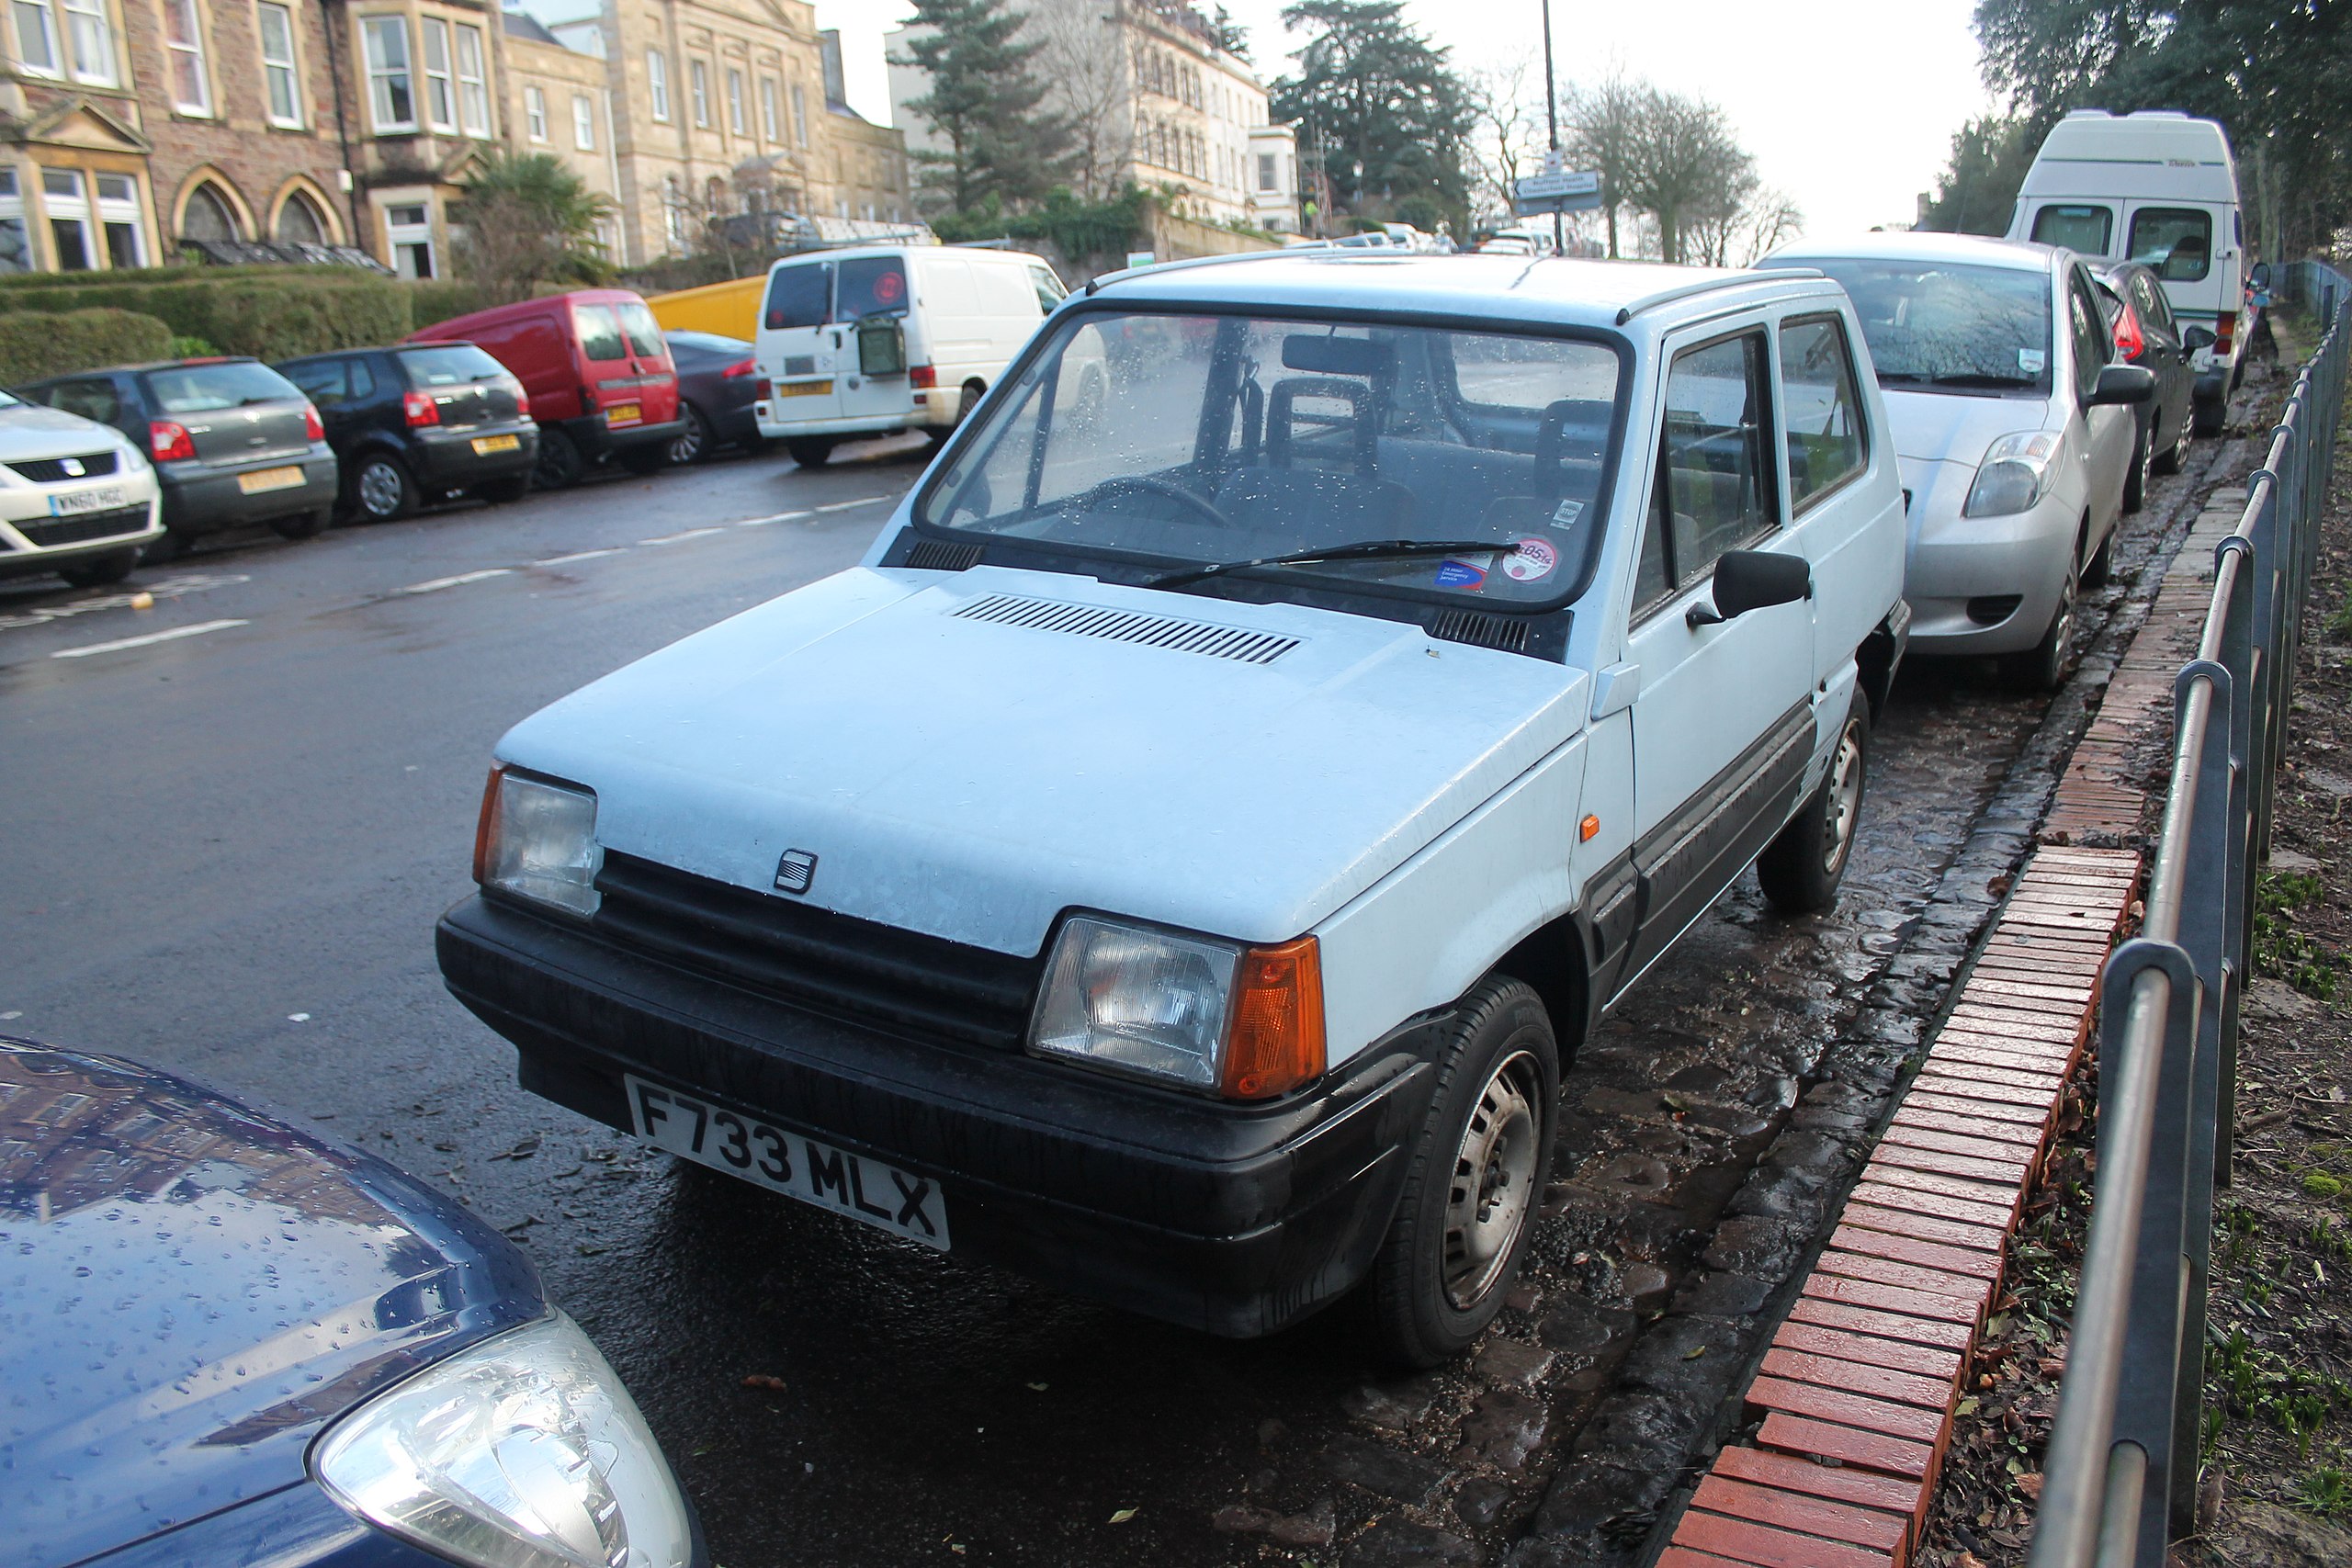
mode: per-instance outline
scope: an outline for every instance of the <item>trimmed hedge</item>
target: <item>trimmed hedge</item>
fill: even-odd
[[[28,288],[14,280],[0,288],[0,317],[13,312],[106,308],[139,312],[161,320],[174,335],[204,339],[223,353],[274,360],[334,349],[387,344],[407,335],[413,323],[407,284],[356,271],[328,269],[207,268],[203,269],[148,269],[149,274],[175,274],[145,281],[139,273],[28,276],[60,279]]]
[[[9,310],[0,314],[0,385],[14,386],[56,374],[168,357],[173,335],[167,324],[154,316],[114,309],[85,309],[66,311]]]
[[[506,302],[481,286],[458,281],[437,280],[414,282],[407,286],[412,306],[412,331]]]

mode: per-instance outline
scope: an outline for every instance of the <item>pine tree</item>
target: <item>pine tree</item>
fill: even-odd
[[[906,106],[930,124],[946,149],[916,154],[928,168],[921,182],[936,205],[959,213],[1032,205],[1065,177],[1072,151],[1069,124],[1043,106],[1046,90],[1030,67],[1041,43],[1022,39],[1025,14],[1007,10],[1003,0],[915,0],[912,36],[899,62],[920,68],[930,81],[930,90]]]

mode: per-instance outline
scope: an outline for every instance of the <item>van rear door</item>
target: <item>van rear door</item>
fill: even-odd
[[[834,267],[833,337],[836,342],[839,411],[845,417],[903,416],[911,413],[911,384],[909,377],[905,327],[910,310],[910,291],[904,259],[898,254],[843,257]]]
[[[834,263],[813,260],[781,263],[771,271],[756,340],[757,358],[761,372],[771,382],[770,421],[778,424],[837,417],[842,410],[835,378],[837,367],[831,330]]]

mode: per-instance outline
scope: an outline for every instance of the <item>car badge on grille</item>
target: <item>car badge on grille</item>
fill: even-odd
[[[83,477],[85,473],[85,467],[78,457],[66,457],[62,459],[61,466],[64,474],[69,477]]]
[[[790,894],[798,895],[807,893],[811,886],[819,857],[814,852],[795,849],[785,852],[779,861],[775,880],[775,889]]]

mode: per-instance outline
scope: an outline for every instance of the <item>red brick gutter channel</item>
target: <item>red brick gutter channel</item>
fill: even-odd
[[[1752,1446],[1723,1448],[1688,1501],[1656,1568],[1903,1568],[1920,1540],[1974,1344],[2000,1282],[2005,1252],[2091,1033],[2098,974],[2132,908],[2142,866],[2138,851],[2076,847],[2080,840],[2117,841],[2136,833],[2146,795],[2130,780],[2128,751],[2153,735],[2169,735],[2174,674],[2194,650],[2210,601],[2212,547],[2243,515],[2244,490],[2211,495],[2105,694],[2098,716],[2075,750],[2039,836],[1951,1008],[1744,1394],[1749,1418],[1762,1418]]]

